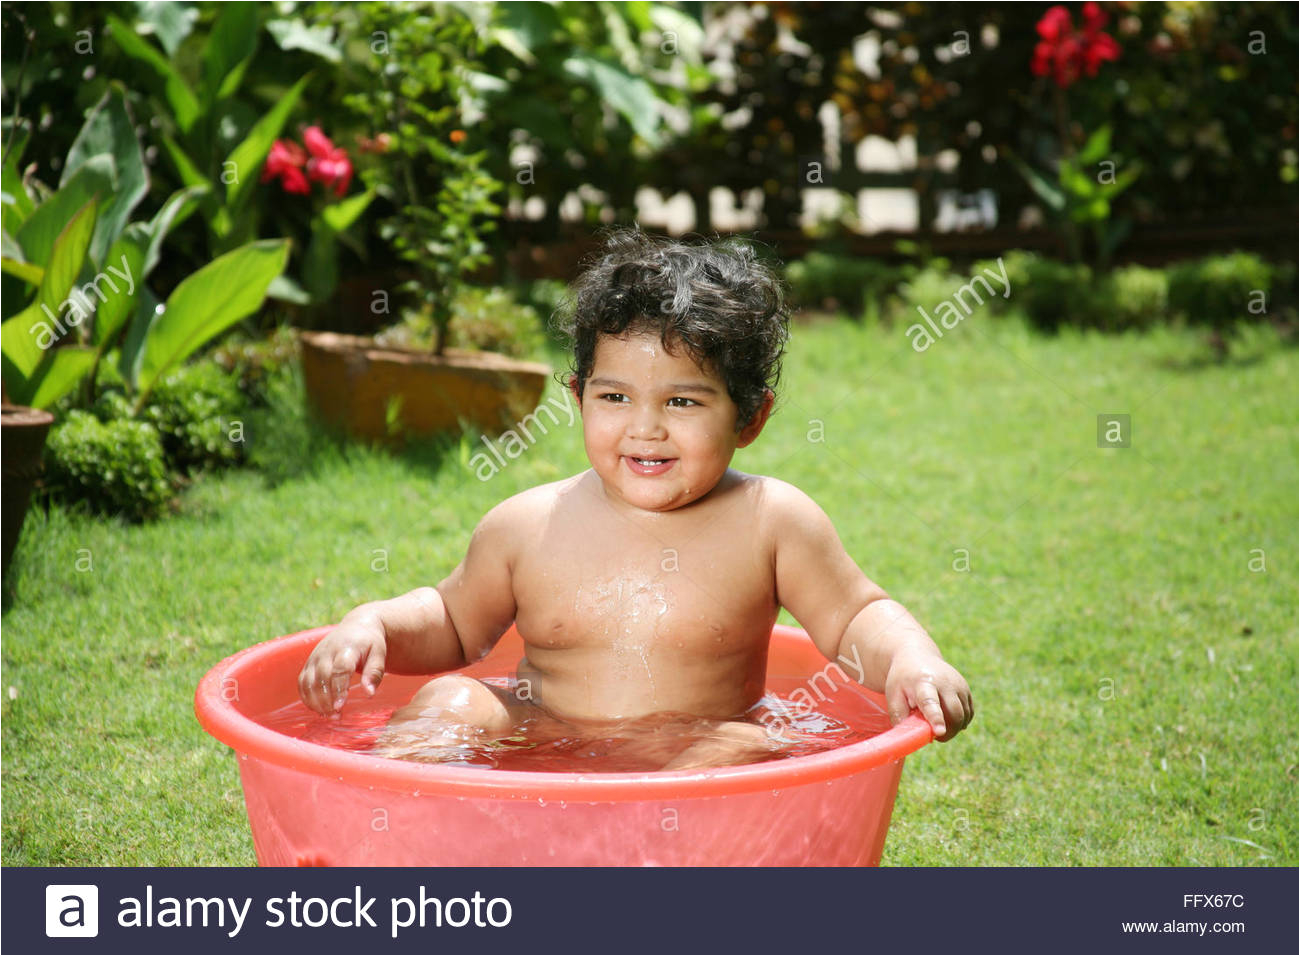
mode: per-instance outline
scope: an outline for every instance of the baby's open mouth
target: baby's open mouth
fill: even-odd
[[[630,469],[635,473],[641,475],[652,475],[666,472],[677,460],[673,458],[644,458],[632,456],[624,456]]]

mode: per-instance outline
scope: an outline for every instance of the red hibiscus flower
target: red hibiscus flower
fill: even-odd
[[[303,141],[311,155],[306,164],[307,177],[313,180],[335,188],[336,193],[340,198],[345,194],[353,174],[353,168],[347,153],[343,148],[335,146],[319,127],[313,126],[303,130]]]
[[[1037,25],[1037,31],[1041,39],[1035,48],[1030,68],[1036,76],[1051,76],[1060,88],[1068,88],[1083,74],[1095,77],[1102,62],[1118,60],[1120,48],[1114,38],[1102,31],[1109,17],[1096,2],[1087,2],[1082,7],[1083,30],[1076,31],[1069,13],[1065,7],[1057,5],[1048,9]]]
[[[260,180],[265,183],[277,177],[281,179],[285,192],[306,195],[310,193],[310,185],[301,170],[306,160],[306,155],[302,148],[292,141],[276,140],[268,154]]]

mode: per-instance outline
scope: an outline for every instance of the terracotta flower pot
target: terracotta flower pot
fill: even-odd
[[[404,438],[458,430],[462,421],[489,434],[500,434],[535,410],[551,370],[546,364],[516,360],[494,353],[448,349],[441,357],[429,352],[376,346],[373,339],[327,332],[301,332],[300,341],[305,385],[309,403],[319,417],[355,438],[390,444],[400,443]]]
[[[4,404],[0,409],[0,425],[3,490],[1,497],[2,511],[0,532],[3,536],[1,573],[7,574],[11,558],[24,521],[34,483],[42,472],[42,455],[49,429],[55,419],[48,412],[23,406]]]

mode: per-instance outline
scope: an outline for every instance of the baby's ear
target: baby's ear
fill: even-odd
[[[737,441],[737,448],[742,448],[753,442],[761,432],[772,411],[775,397],[774,392],[770,389],[765,389],[761,404],[749,422],[739,433]]]
[[[578,389],[578,380],[576,374],[570,376],[568,382],[568,386],[580,410],[581,406],[581,398]]]

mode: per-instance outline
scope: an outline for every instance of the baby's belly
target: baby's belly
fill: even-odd
[[[765,637],[743,653],[709,655],[684,653],[681,648],[660,649],[635,647],[613,648],[572,647],[563,649],[530,647],[518,666],[518,680],[532,701],[557,716],[573,720],[612,720],[637,718],[665,711],[726,720],[741,716],[763,695],[767,644]]]

